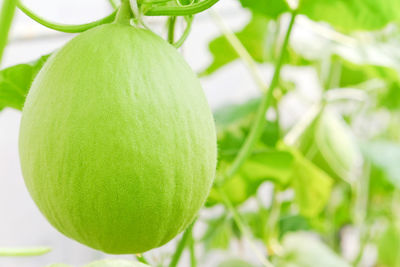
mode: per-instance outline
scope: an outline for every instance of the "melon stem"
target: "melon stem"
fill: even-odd
[[[133,18],[133,14],[131,8],[129,0],[122,0],[121,3],[121,5],[119,9],[114,22],[117,23],[130,25],[131,23],[131,19]]]

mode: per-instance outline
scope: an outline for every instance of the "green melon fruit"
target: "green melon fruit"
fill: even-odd
[[[114,23],[97,27],[75,37],[49,59],[34,81],[24,106],[19,138],[21,166],[26,185],[33,199],[52,225],[65,235],[91,247],[112,254],[139,253],[165,244],[188,226],[193,220],[205,201],[215,176],[216,158],[216,134],[212,115],[198,79],[179,53],[174,48],[152,32],[127,25]]]

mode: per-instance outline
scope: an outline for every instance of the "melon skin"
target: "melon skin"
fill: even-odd
[[[112,254],[140,253],[163,245],[185,229],[193,220],[205,201],[213,182],[216,165],[216,137],[214,121],[200,84],[196,76],[175,48],[150,31],[127,25],[113,23],[96,27],[75,37],[56,53],[51,56],[33,82],[23,109],[19,141],[20,160],[24,179],[31,196],[48,221],[63,234],[90,247]]]

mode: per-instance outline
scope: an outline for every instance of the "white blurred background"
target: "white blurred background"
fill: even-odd
[[[54,263],[64,263],[78,266],[107,256],[65,237],[52,228],[38,210],[31,199],[25,187],[19,166],[18,149],[18,135],[21,112],[8,108],[0,112],[0,246],[12,247],[27,246],[48,246],[52,248],[52,252],[44,256],[21,258],[0,258],[0,267],[39,267]],[[11,31],[10,42],[6,49],[1,68],[16,64],[34,60],[57,49],[74,36],[50,30],[36,23],[18,11]],[[240,61],[236,61],[210,77],[201,80],[210,104],[213,109],[227,103],[242,102],[251,97],[258,95],[259,93],[247,71]],[[52,21],[68,24],[79,24],[92,21],[109,14],[112,10],[107,0],[23,0],[25,4],[38,14]],[[194,70],[199,72],[207,66],[212,59],[207,46],[208,42],[220,34],[217,27],[207,12],[196,16],[191,34],[181,50],[187,60]],[[239,30],[250,17],[249,13],[240,8],[237,0],[222,0],[214,7],[233,30]],[[311,72],[304,72],[294,75],[296,71],[284,69],[283,74],[297,79],[298,87],[310,101],[319,94],[315,74]],[[294,105],[288,97],[284,115],[284,123],[289,124],[304,111],[306,105]],[[163,33],[165,18],[149,18],[147,23],[159,33]],[[270,77],[271,67],[267,65],[261,68],[267,81]],[[160,250],[168,250],[168,246],[174,249],[174,240]],[[181,266],[185,266],[184,259]],[[203,262],[204,267],[209,265]],[[157,250],[152,253],[157,255]],[[133,256],[124,256],[129,258]]]

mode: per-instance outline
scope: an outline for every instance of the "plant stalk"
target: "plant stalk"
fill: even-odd
[[[168,37],[167,39],[170,44],[173,44],[175,41],[175,33],[176,17],[174,16],[172,16],[168,18]]]
[[[240,216],[240,215],[232,204],[231,202],[224,191],[223,188],[218,188],[218,192],[222,197],[224,204],[232,214],[234,220],[243,236],[247,238],[249,241],[251,248],[259,260],[264,266],[269,267],[273,267],[273,266],[264,255],[260,252],[252,241],[250,233],[248,232],[244,222],[242,220]]]
[[[220,30],[225,37],[229,43],[245,64],[257,85],[263,93],[267,90],[267,87],[258,68],[256,63],[250,54],[236,35],[235,35],[224,21],[217,11],[211,9],[210,13],[218,26]]]
[[[265,119],[265,115],[272,101],[273,93],[274,88],[276,87],[279,81],[280,73],[286,53],[286,51],[297,13],[293,10],[291,17],[280,52],[278,60],[275,65],[275,69],[272,80],[269,87],[264,96],[257,111],[256,116],[254,122],[251,127],[250,132],[247,137],[244,143],[229,169],[227,171],[222,181],[219,181],[219,185],[221,185],[227,180],[234,176],[251,153],[255,145],[261,136]]]
[[[136,259],[140,262],[145,264],[150,265],[150,264],[147,259],[142,255],[144,254],[139,254],[135,255]]]
[[[195,223],[194,221],[186,230],[183,235],[181,239],[177,245],[175,252],[173,256],[169,265],[169,267],[176,267],[188,242],[192,234],[193,227]]]
[[[190,255],[190,259],[191,267],[195,267],[197,266],[197,262],[195,248],[195,239],[193,235],[193,231],[191,231],[190,242],[189,247]]]
[[[13,18],[15,13],[16,7],[18,1],[16,0],[3,0],[3,4],[1,8],[0,19],[0,62],[1,64],[2,57],[6,46],[8,41],[8,36],[11,26]]]
[[[122,24],[130,24],[130,21],[133,15],[130,4],[131,3],[127,0],[123,0],[121,3],[121,5],[118,11],[114,22]]]
[[[0,258],[1,256],[8,257],[12,257],[31,256],[39,256],[47,253],[51,251],[51,249],[47,247],[34,247],[30,248],[0,248]]]

